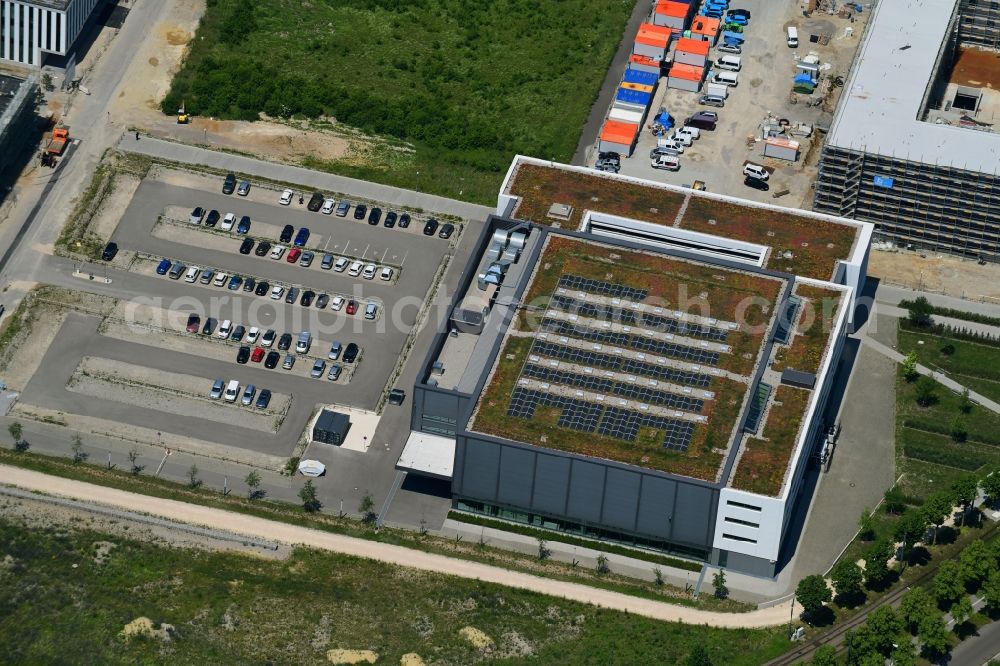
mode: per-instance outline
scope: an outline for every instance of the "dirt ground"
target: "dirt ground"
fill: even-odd
[[[959,49],[949,82],[972,87],[980,87],[992,89],[1000,89],[1000,53],[977,49]]]
[[[929,254],[922,256],[916,252],[872,250],[869,262],[868,275],[881,279],[885,284],[895,285],[974,300],[1000,303],[1000,266],[994,264],[978,265],[977,262],[946,255]]]

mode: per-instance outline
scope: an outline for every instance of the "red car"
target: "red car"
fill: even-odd
[[[287,263],[296,263],[303,252],[298,248],[293,248],[288,251],[286,258]]]
[[[350,300],[347,305],[346,310],[347,314],[352,315],[356,313],[358,309],[358,305],[356,301]]]
[[[197,334],[200,329],[200,316],[193,313],[188,316],[186,327],[186,331],[189,333],[193,333]]]
[[[265,355],[265,351],[262,347],[258,346],[254,350],[252,354],[251,359],[253,362],[258,363],[263,359]]]

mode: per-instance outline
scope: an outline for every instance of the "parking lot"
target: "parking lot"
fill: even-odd
[[[781,3],[764,0],[747,0],[731,3],[730,7],[750,10],[751,17],[744,31],[738,86],[730,87],[724,108],[700,106],[697,101],[706,90],[697,93],[667,88],[666,79],[661,78],[651,105],[649,114],[632,157],[621,161],[621,174],[688,187],[700,179],[709,191],[795,207],[811,207],[814,167],[824,135],[814,128],[829,125],[839,88],[824,103],[820,87],[811,95],[791,95],[792,79],[796,72],[795,56],[802,58],[814,51],[829,68],[821,66],[820,77],[846,76],[867,17],[866,13],[857,16],[854,21],[816,12],[806,19],[798,8],[798,3]],[[666,110],[680,124],[698,110],[716,111],[720,117],[715,131],[704,131],[680,156],[680,170],[674,171],[653,169],[650,164],[650,151],[658,145],[650,127],[660,109]],[[762,125],[769,117],[775,123],[785,120],[792,126],[802,123],[813,127],[811,137],[793,136],[802,145],[796,162],[763,157]],[[763,165],[771,172],[770,191],[758,191],[743,184],[742,166],[747,160]],[[800,43],[796,50],[786,45],[786,28],[791,25],[798,28]],[[709,51],[709,61],[715,61],[722,54],[716,46]],[[829,43],[811,42],[811,35],[829,37]],[[712,68],[708,74],[708,80],[719,70]]]

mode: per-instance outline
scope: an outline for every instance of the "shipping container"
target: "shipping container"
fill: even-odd
[[[662,67],[662,60],[657,59],[642,55],[633,53],[629,59],[628,68],[637,71],[656,74],[659,77]]]
[[[622,89],[628,89],[651,94],[655,92],[654,86],[650,85],[646,85],[635,83],[631,83],[623,82],[620,87]]]
[[[670,0],[659,0],[656,5],[653,14],[653,24],[668,27],[679,32],[683,31],[687,28],[689,19],[693,13],[694,5]]]
[[[623,82],[654,86],[657,84],[659,78],[657,74],[650,74],[632,70],[626,70],[623,77]]]
[[[674,63],[678,63],[704,67],[707,61],[710,46],[707,41],[685,38],[681,38],[676,43],[673,56]]]
[[[599,152],[616,152],[624,156],[630,156],[634,148],[639,132],[639,125],[612,120],[607,120],[602,128],[598,148]]]
[[[721,23],[719,19],[701,16],[696,16],[692,21],[690,31],[692,38],[700,38],[707,41],[712,45],[717,44]]]
[[[612,107],[608,115],[609,119],[638,125],[642,125],[645,119],[645,115],[644,111],[628,110]]]
[[[698,92],[700,88],[705,75],[705,67],[682,63],[674,63],[671,67],[667,80],[667,86],[671,88],[685,90],[692,92]]]
[[[637,105],[643,107],[647,107],[650,103],[652,98],[651,94],[643,92],[619,88],[616,95],[616,101]]]
[[[647,23],[641,24],[634,42],[633,53],[662,60],[665,56],[667,50],[672,37],[672,31],[668,28]]]
[[[771,157],[796,162],[800,147],[800,142],[779,137],[772,137],[765,140],[763,155],[766,157]]]

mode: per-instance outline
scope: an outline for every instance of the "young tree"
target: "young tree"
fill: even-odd
[[[800,581],[796,589],[796,599],[803,608],[802,615],[803,619],[811,616],[824,607],[825,603],[832,599],[832,594],[822,575],[816,574],[805,577]]]
[[[726,578],[724,569],[720,569],[713,577],[712,582],[716,597],[722,599],[728,597],[728,589],[726,585]]]
[[[978,481],[974,476],[966,475],[957,480],[952,486],[952,490],[954,498],[962,508],[961,517],[961,522],[964,526],[966,517],[974,505],[975,500],[978,494]]]
[[[252,470],[247,475],[244,480],[248,488],[247,498],[251,500],[260,499],[265,491],[258,490],[261,484],[261,476],[256,470]]]
[[[663,573],[660,567],[657,566],[653,568],[654,582],[658,587],[662,587],[665,583]]]
[[[299,498],[302,500],[304,510],[310,513],[317,512],[321,509],[322,505],[318,499],[316,489],[311,479],[308,479],[298,493]]]
[[[128,453],[128,457],[130,464],[131,473],[136,476],[140,474],[145,467],[145,465],[138,464],[139,453],[137,447],[133,447]]]
[[[939,602],[950,604],[953,603],[966,594],[961,570],[957,560],[947,560],[942,562],[934,579],[933,584],[934,595]]]
[[[551,557],[552,552],[547,546],[546,541],[542,539],[538,539],[538,558],[541,562]],[[662,578],[662,573],[660,573],[660,577]],[[659,571],[657,568],[657,572]]]
[[[862,511],[858,519],[859,537],[865,541],[869,541],[873,539],[875,534],[875,524],[874,513],[866,506]]]
[[[936,382],[930,378],[922,375],[916,382],[916,391],[915,400],[918,405],[922,407],[929,407],[937,402],[936,386]]]
[[[951,438],[956,442],[960,443],[966,441],[968,437],[968,430],[963,419],[958,414],[952,419],[949,430]]]
[[[73,435],[72,440],[71,449],[73,452],[73,459],[74,463],[79,463],[86,460],[89,454],[83,451],[83,443],[81,435],[78,433]]]
[[[962,595],[951,607],[949,611],[955,623],[954,628],[957,633],[960,626],[965,624],[971,618],[975,611],[970,598],[968,595]]]
[[[377,516],[373,510],[374,504],[373,498],[371,497],[370,493],[366,493],[361,499],[358,508],[358,512],[362,515],[362,520],[366,523],[373,523],[377,520]]]
[[[23,426],[18,422],[16,421],[11,423],[8,427],[8,431],[10,435],[14,442],[15,448],[17,448],[17,446],[20,442],[22,438],[23,432]]]
[[[933,534],[932,544],[936,544],[936,538],[939,530],[953,510],[953,495],[945,491],[939,491],[929,496],[920,510],[921,510],[927,523],[932,523],[935,527]]]
[[[862,588],[863,574],[861,568],[854,562],[843,559],[835,565],[830,574],[833,585],[839,599],[838,604],[842,601],[851,601],[864,595]]]
[[[959,409],[964,414],[968,414],[972,411],[973,404],[970,398],[969,393],[970,393],[968,388],[963,388],[960,398]]]
[[[813,666],[839,666],[840,662],[837,657],[836,650],[832,645],[823,645],[816,649],[810,664]]]
[[[922,327],[930,326],[933,321],[932,315],[933,311],[933,306],[928,302],[926,298],[921,296],[910,303],[908,307],[908,318],[911,324],[915,326]]]
[[[202,485],[202,481],[198,477],[199,470],[196,465],[192,464],[188,471],[187,475],[189,480],[188,484],[190,488],[195,489]]]
[[[917,380],[920,375],[917,366],[917,356],[916,352],[911,352],[905,356],[901,366],[902,375],[907,382],[911,383]]]
[[[940,612],[937,608],[934,599],[922,588],[916,587],[908,590],[902,597],[899,609],[900,616],[906,626],[911,632],[915,632],[928,616],[935,618],[940,617]]]
[[[598,574],[603,575],[610,573],[610,568],[607,556],[602,553],[598,555],[596,562],[595,570]]]
[[[896,524],[894,531],[894,537],[897,541],[902,543],[902,552],[901,559],[905,562],[910,550],[922,537],[927,525],[923,512],[919,510],[912,509],[905,512]]]
[[[961,553],[959,557],[959,564],[963,581],[967,585],[978,585],[986,581],[992,571],[997,568],[991,552],[984,542],[977,540],[969,544]]]
[[[712,662],[705,648],[701,644],[697,644],[692,650],[685,659],[684,664],[686,666],[712,666]]]

